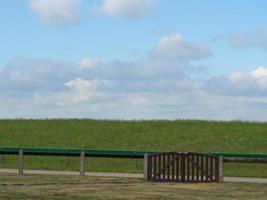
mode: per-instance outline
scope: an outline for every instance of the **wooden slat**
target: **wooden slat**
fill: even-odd
[[[166,154],[164,154],[166,153],[162,154],[163,158],[163,167],[165,167],[166,163]],[[162,173],[162,180],[165,180],[166,179],[165,174],[165,169]]]
[[[196,155],[196,181],[199,182],[199,155]]]
[[[204,157],[205,156],[201,155],[201,180],[203,183],[204,179]]]
[[[213,160],[214,160],[211,156],[210,159],[210,178],[212,182],[213,180]]]
[[[160,153],[158,156],[158,171],[160,172],[162,168],[162,167],[161,163],[162,165],[161,160],[162,155]],[[160,180],[162,175],[160,174],[159,174],[158,177]]]
[[[208,182],[209,182],[209,157],[207,156],[205,156],[206,160],[205,158],[205,181]]]
[[[195,170],[195,156],[192,152],[191,157],[191,178],[192,182],[194,182]]]
[[[219,159],[217,158],[215,158],[215,181],[218,182],[219,182]]]
[[[186,158],[187,172],[187,181],[190,182],[190,158],[188,154],[186,154]]]
[[[147,171],[147,179],[150,180],[152,179],[152,156],[150,155],[148,155],[147,162],[148,162]]]
[[[177,155],[176,164],[176,181],[179,182],[181,181],[180,172],[180,163],[181,155],[179,154]]]
[[[175,179],[175,165],[176,161],[175,163],[176,154],[174,153],[172,153],[172,157],[171,158],[172,162],[171,169],[171,178],[173,182]]]
[[[157,174],[157,155],[154,155],[153,158],[153,175],[155,179],[158,179]]]
[[[181,181],[184,182],[186,181],[185,177],[186,173],[186,169],[185,166],[186,168],[186,163],[184,162],[186,162],[185,158],[185,154],[182,154],[181,161]]]
[[[167,180],[170,180],[170,165],[169,164],[171,160],[170,159],[170,155],[168,152],[167,157],[167,163],[169,166],[167,168]]]

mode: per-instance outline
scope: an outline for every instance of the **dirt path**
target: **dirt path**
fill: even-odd
[[[131,173],[115,173],[97,172],[86,172],[85,175],[87,176],[106,177],[117,177],[134,178],[143,178],[143,174]],[[76,176],[80,175],[80,173],[76,171],[63,171],[45,170],[24,170],[24,174],[30,174],[49,175],[63,175],[72,176]],[[0,169],[0,173],[18,173],[18,170],[16,169]]]
[[[239,177],[224,177],[224,182],[229,182],[244,183],[252,183],[267,184],[267,178],[255,178]]]
[[[131,173],[114,173],[96,172],[86,172],[85,174],[86,176],[105,177],[116,177],[135,178],[143,178],[143,174]],[[78,176],[80,175],[79,172],[73,171],[63,171],[43,170],[24,170],[24,174],[30,174],[49,175],[59,175],[74,176]],[[224,180],[224,182],[238,183],[252,183],[267,184],[267,178],[254,178],[236,177],[225,177]],[[16,169],[0,169],[0,173],[18,173],[18,170]]]

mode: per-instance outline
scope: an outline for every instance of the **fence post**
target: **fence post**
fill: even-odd
[[[147,180],[151,180],[152,176],[151,178],[152,175],[151,168],[152,170],[151,166],[152,168],[151,164],[152,166],[151,158],[148,154],[144,154],[144,179]]]
[[[83,176],[85,175],[85,151],[81,151],[80,156],[80,175]]]
[[[19,175],[23,175],[23,167],[24,163],[23,158],[23,149],[21,149],[19,150],[18,165],[19,165],[18,168],[19,166],[18,171]]]
[[[219,182],[223,182],[224,177],[223,174],[223,156],[219,156]]]

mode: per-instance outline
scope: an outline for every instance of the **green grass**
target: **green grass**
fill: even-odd
[[[17,176],[19,175],[4,174],[0,174],[1,181],[0,186],[0,200],[21,200],[25,199],[29,200],[34,199],[67,199],[71,200],[74,199],[78,200],[87,199],[103,199],[107,200],[116,199],[128,200],[141,199],[161,200],[178,199],[203,200],[209,199],[224,200],[228,199],[247,200],[255,199],[260,200],[265,200],[267,195],[267,184],[261,184],[235,183],[213,184],[194,184],[160,183],[147,182],[141,179],[125,178],[92,177],[68,176],[31,175]]]
[[[59,147],[109,149],[148,150],[179,151],[222,152],[236,152],[267,153],[267,123],[258,123],[234,121],[230,122],[202,121],[190,121],[186,120],[172,121],[122,121],[88,120],[0,120],[0,146],[42,147]],[[93,159],[87,159],[87,170],[95,171],[142,172],[142,161],[113,159]],[[45,157],[26,157],[25,168],[42,169],[54,169],[67,170],[71,169],[78,170],[79,167],[77,158],[71,158],[55,157],[51,158]],[[225,174],[231,176],[244,176],[267,177],[267,165],[261,164],[225,164]],[[16,157],[12,156],[6,156],[3,162],[0,158],[0,167],[17,167]]]

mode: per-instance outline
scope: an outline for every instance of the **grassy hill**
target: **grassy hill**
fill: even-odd
[[[186,120],[168,121],[116,121],[94,120],[76,120],[0,120],[0,146],[46,147],[69,147],[73,148],[78,147],[105,149],[149,150],[180,151],[190,151],[211,152],[215,151],[222,152],[244,152],[267,153],[267,123],[258,123],[234,121],[230,122],[202,121],[190,121]],[[93,159],[87,159],[88,171],[121,171],[134,172],[142,171],[142,161],[113,159]],[[42,157],[27,157],[25,165],[29,168],[58,169],[78,169],[78,165],[77,158],[64,158],[56,157],[52,158]],[[263,176],[267,177],[267,165],[261,164],[226,164],[226,175],[245,176]],[[16,158],[13,156],[5,156],[4,160],[0,161],[0,167],[16,167]]]

